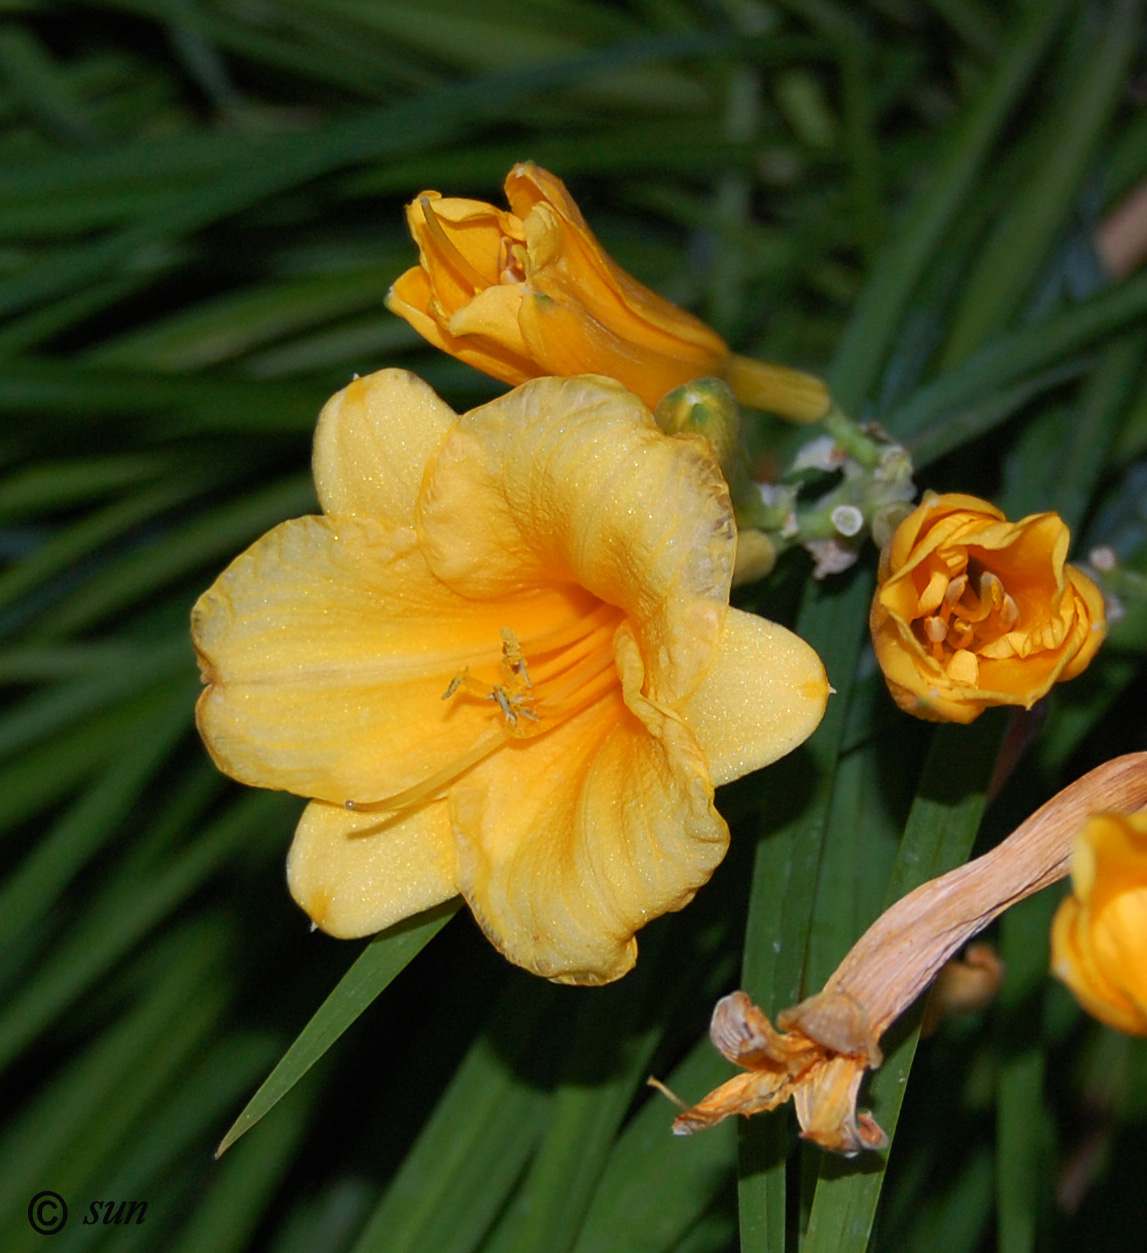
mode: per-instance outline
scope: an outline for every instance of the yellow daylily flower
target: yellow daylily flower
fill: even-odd
[[[516,385],[533,377],[596,373],[617,379],[653,409],[667,391],[701,376],[724,377],[742,403],[802,422],[819,420],[832,403],[823,381],[802,372],[732,354],[723,339],[701,321],[645,287],[618,266],[601,247],[561,180],[530,161],[513,166],[504,184],[510,213],[480,201],[442,197],[437,191],[422,192],[407,209],[408,224],[419,249],[420,262],[394,282],[386,304],[434,345],[500,380]]]
[[[1072,894],[1061,903],[1052,927],[1052,968],[1090,1014],[1106,1024],[1129,1034],[1147,1035],[1147,810],[1129,814],[1106,813],[1092,816],[1076,837],[1071,857]]]
[[[772,761],[805,740],[820,720],[829,688],[818,656],[795,634],[727,605],[736,538],[726,485],[703,438],[663,434],[640,401],[614,381],[597,377],[537,380],[459,418],[419,378],[390,369],[355,381],[326,404],[315,436],[314,471],[323,516],[291,520],[270,531],[226,570],[193,610],[193,633],[207,687],[197,707],[200,733],[221,770],[245,782],[311,797],[288,857],[291,893],[319,927],[338,937],[364,936],[461,893],[488,936],[512,962],[565,983],[603,983],[625,974],[636,958],[635,932],[654,917],[686,905],[724,855],[729,832],[713,805],[713,788]]]
[[[962,494],[930,494],[899,526],[882,552],[870,623],[875,652],[894,700],[904,710],[926,720],[970,723],[988,707],[1002,705],[1031,706],[1056,684],[1082,674],[1106,635],[1103,595],[1089,577],[1065,561],[1071,537],[1064,521],[1054,512],[1031,515],[1012,524],[988,501]]]

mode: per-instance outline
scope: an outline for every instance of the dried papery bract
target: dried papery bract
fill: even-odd
[[[673,1131],[683,1135],[715,1124],[731,1114],[750,1114],[774,1108],[792,1096],[804,1136],[827,1149],[850,1155],[885,1144],[884,1134],[869,1115],[857,1112],[856,1101],[865,1071],[882,1063],[879,1040],[891,1023],[911,1005],[961,947],[1007,908],[1068,874],[1075,834],[1096,810],[1127,814],[1147,805],[1147,752],[1108,761],[1057,794],[996,847],[981,857],[919,887],[885,912],[853,947],[820,993],[777,1015],[778,1031],[741,991],[719,1001],[712,1018],[711,1037],[719,1052],[746,1069],[675,1119]]]

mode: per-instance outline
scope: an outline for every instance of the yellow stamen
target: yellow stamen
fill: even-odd
[[[461,755],[448,765],[420,783],[390,796],[375,801],[365,802],[348,799],[344,804],[346,809],[358,812],[394,812],[413,807],[434,798],[436,794],[457,778],[507,742],[507,733],[500,726],[495,732],[482,738],[467,752]]]

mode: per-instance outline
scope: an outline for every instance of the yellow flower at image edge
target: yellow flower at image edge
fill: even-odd
[[[1076,838],[1071,859],[1072,894],[1061,903],[1052,930],[1052,968],[1090,1014],[1111,1027],[1136,1035],[1147,1035],[1147,811],[1129,815],[1105,814],[1092,817]]]
[[[925,719],[969,723],[989,706],[1020,705],[1029,708],[1057,682],[1075,677],[1085,669],[1105,636],[1103,595],[1091,580],[1065,561],[1071,535],[1057,513],[1034,514],[1012,524],[990,503],[968,495],[931,495],[901,523],[882,553],[870,624],[875,651],[892,695],[902,709]]]
[[[724,856],[729,832],[713,805],[713,788],[786,754],[810,734],[822,715],[829,687],[818,656],[796,635],[726,604],[736,540],[726,485],[704,439],[663,434],[637,399],[613,381],[592,377],[538,380],[459,418],[416,377],[393,369],[354,382],[325,406],[316,435],[313,470],[324,515],[285,522],[238,557],[194,607],[193,634],[207,685],[197,709],[200,731],[219,768],[239,780],[309,796],[287,863],[291,893],[321,928],[342,938],[367,935],[461,893],[491,940],[515,963],[562,982],[602,983],[623,975],[636,958],[635,931],[657,915],[685,906]]]
[[[500,380],[516,385],[534,377],[595,373],[618,379],[652,409],[669,390],[703,376],[721,376],[742,402],[801,422],[823,418],[831,405],[826,386],[812,375],[732,354],[721,337],[699,320],[645,287],[614,263],[596,240],[562,181],[529,161],[513,167],[504,185],[511,212],[477,201],[424,192],[408,207],[408,220],[421,260],[394,283],[386,304],[434,345]]]

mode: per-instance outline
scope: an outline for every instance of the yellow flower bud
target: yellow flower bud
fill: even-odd
[[[1063,901],[1055,917],[1052,932],[1052,968],[1091,1015],[1110,1026],[1135,1035],[1147,1035],[1147,810],[1132,814],[1103,814],[1092,817],[1076,837],[1071,859],[1072,895]]]
[[[513,167],[505,184],[510,213],[481,202],[423,193],[408,207],[408,224],[419,248],[420,262],[394,282],[386,304],[433,344],[494,377],[515,385],[535,377],[595,373],[616,379],[653,409],[668,390],[703,376],[724,376],[741,402],[801,422],[818,420],[832,404],[824,382],[805,373],[731,354],[723,339],[704,323],[636,281],[608,256],[591,232],[573,198],[558,178],[529,161]]]
[[[1093,582],[1065,561],[1070,535],[1057,513],[1035,514],[1012,524],[990,503],[964,494],[929,495],[898,527],[883,552],[870,623],[874,647],[893,698],[903,710],[929,720],[969,723],[988,707],[1002,704],[1030,707],[1056,684],[1084,671],[1105,635],[1104,599]]]

